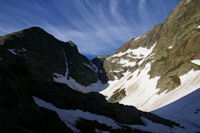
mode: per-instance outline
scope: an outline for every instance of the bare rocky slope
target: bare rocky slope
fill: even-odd
[[[160,77],[158,81],[157,88],[161,88],[160,89],[159,93],[172,90],[181,85],[179,77],[187,73],[192,69],[199,70],[199,66],[191,62],[191,61],[196,59],[200,59],[200,55],[199,51],[200,47],[199,45],[200,35],[200,28],[197,27],[200,25],[200,15],[199,0],[190,0],[192,1],[183,0],[174,10],[169,16],[164,23],[156,26],[150,31],[140,37],[131,40],[118,49],[115,54],[106,59],[104,63],[104,67],[108,76],[109,80],[114,80],[114,78],[120,79],[126,71],[134,72],[139,69],[143,69],[147,63],[151,63],[151,68],[149,72],[151,78],[158,76]],[[129,65],[125,61],[130,62]]]
[[[181,81],[180,77],[186,74],[192,70],[197,72],[200,68],[198,61],[200,58],[200,52],[199,54],[200,47],[199,43],[200,39],[200,32],[199,28],[200,22],[200,15],[199,0],[190,0],[192,1],[183,0],[174,10],[169,16],[164,23],[156,26],[150,31],[140,37],[131,40],[117,50],[116,53],[108,57],[104,63],[104,67],[110,81],[116,80],[120,80],[127,72],[133,73],[137,71],[139,72],[138,74],[145,69],[146,66],[150,65],[149,72],[148,70],[149,79],[153,79],[159,77],[155,87],[160,91],[156,92],[159,94],[166,92],[167,93],[181,86]],[[130,76],[128,80],[134,77]],[[123,90],[123,87],[118,87]]]
[[[103,65],[109,80],[109,86],[99,93],[107,96],[107,101],[113,103],[118,102],[122,104],[134,106],[141,110],[149,112],[163,108],[169,104],[174,102],[179,99],[183,98],[193,92],[197,92],[200,87],[200,20],[200,0],[182,0],[167,18],[164,23],[156,25],[152,30],[141,36],[130,40],[117,50],[115,54],[106,57]],[[194,109],[194,106],[185,106],[189,104],[180,104],[183,106],[176,106],[180,114],[186,114],[187,110],[189,116],[185,118],[182,116],[186,123],[190,123],[189,129],[195,129],[192,131],[199,131],[199,125],[195,126],[191,126],[199,120],[188,122],[195,116],[200,119],[200,115],[192,113],[188,110],[198,110],[198,108]],[[172,119],[176,117],[176,113],[169,112],[168,116],[170,115]],[[192,98],[186,102],[192,103]],[[195,95],[196,99],[199,99],[199,95]],[[159,112],[159,115],[167,116]],[[194,103],[198,103],[193,101]]]

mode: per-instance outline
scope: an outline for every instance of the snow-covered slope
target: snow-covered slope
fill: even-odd
[[[151,111],[163,107],[187,95],[200,88],[200,55],[199,51],[200,49],[199,45],[200,37],[199,24],[200,18],[198,17],[200,12],[199,7],[200,1],[195,0],[188,2],[186,0],[182,0],[180,3],[169,16],[164,23],[156,26],[150,31],[140,37],[133,39],[126,43],[116,51],[116,53],[107,58],[104,64],[104,67],[110,81],[108,82],[109,86],[104,90],[99,93],[105,95],[110,102],[119,102],[123,104],[135,106],[139,109],[146,111]]]
[[[54,73],[54,77],[55,75],[54,80],[55,82],[62,83],[67,85],[71,88],[78,91],[85,93],[92,92],[99,92],[106,88],[109,85],[105,84],[104,84],[99,80],[95,83],[93,83],[87,86],[82,85],[77,82],[72,78],[70,77],[68,80],[67,75],[66,73],[64,76],[60,74],[56,73]]]
[[[200,47],[199,43],[200,39],[200,35],[199,24],[200,20],[199,16],[200,12],[199,7],[200,1],[194,0],[188,2],[187,0],[183,0],[170,15],[163,24],[154,27],[151,31],[136,39],[131,40],[118,49],[116,53],[108,57],[104,64],[105,69],[109,78],[108,87],[102,91],[100,93],[106,96],[109,102],[118,102],[122,104],[134,106],[141,110],[155,113],[166,118],[170,118],[182,124],[185,128],[187,132],[194,132],[200,131],[199,118],[199,103],[200,74]]]
[[[107,84],[103,84],[98,78],[96,83],[93,83],[87,86],[82,85],[76,81],[76,80],[69,76],[69,68],[68,68],[69,66],[65,52],[64,50],[65,61],[66,67],[65,75],[60,74],[56,73],[54,73],[54,77],[53,78],[55,82],[62,83],[67,85],[73,89],[84,93],[93,92],[99,92],[107,87]],[[84,63],[84,65],[86,65],[89,69],[94,70],[95,73],[97,73],[98,68],[92,63],[88,64]]]
[[[44,101],[36,97],[33,97],[34,101],[41,107],[43,107],[56,112],[59,116],[60,119],[69,127],[75,132],[77,133],[80,132],[76,127],[76,123],[80,118],[88,120],[96,121],[102,124],[107,124],[105,125],[110,126],[114,129],[120,128],[115,121],[110,118],[103,116],[94,114],[89,112],[85,112],[81,110],[77,109],[78,110],[72,110],[60,109],[56,107],[50,103]]]
[[[174,102],[156,110],[152,111],[154,113],[165,118],[167,118],[180,123],[184,126],[187,132],[196,132],[200,131],[200,89],[196,89],[198,90],[194,91],[188,95]]]
[[[120,88],[124,89],[125,87],[126,96],[119,102],[126,105],[131,105],[136,107],[141,110],[146,111],[151,111],[164,106],[179,99],[180,98],[185,96],[196,90],[200,87],[200,70],[196,71],[192,70],[186,74],[180,77],[181,81],[181,86],[167,93],[166,92],[162,93],[159,96],[157,93],[159,90],[156,86],[159,77],[157,77],[150,79],[150,75],[148,73],[150,69],[150,64],[146,64],[145,68],[140,72],[139,70],[138,70],[133,73],[126,73],[124,77],[123,76],[120,80],[110,81],[109,82],[109,87],[102,91],[100,93],[108,97],[112,96],[115,91]],[[128,78],[131,77],[131,79]]]
[[[182,132],[184,133],[184,129],[175,126],[173,127],[168,127],[168,126],[153,122],[145,118],[142,118],[142,121],[146,124],[144,125],[124,124],[117,122],[114,120],[108,117],[102,116],[104,115],[99,115],[92,113],[83,111],[79,109],[73,110],[62,109],[58,108],[51,104],[36,97],[33,97],[34,100],[37,105],[44,108],[54,111],[58,114],[59,118],[66,124],[66,126],[72,128],[70,129],[76,133],[82,132],[77,128],[77,122],[81,120],[82,119],[93,121],[95,121],[101,124],[105,124],[107,126],[112,128],[113,129],[119,129],[119,130],[124,128],[124,126],[129,127],[133,129],[137,129],[141,131],[148,131],[156,133],[165,132],[172,132],[177,131]],[[134,131],[135,130],[131,131],[134,132]],[[105,131],[100,131],[103,132]]]

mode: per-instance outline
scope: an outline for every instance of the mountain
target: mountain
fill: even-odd
[[[39,27],[33,27],[26,29],[0,37],[0,133],[14,132],[61,133],[76,132],[91,133],[95,132],[99,133],[104,132],[124,133],[139,132],[182,132],[199,132],[200,128],[199,123],[200,118],[199,111],[200,65],[200,14],[200,0],[182,0],[180,3],[169,16],[163,24],[158,24],[151,30],[145,34],[137,38],[133,38],[117,50],[115,54],[106,56],[99,56],[90,61],[84,55],[80,54],[76,46],[72,41],[64,42],[58,40]]]
[[[153,130],[148,126],[153,123],[155,127],[160,127],[160,130],[183,130],[178,123],[165,119],[151,113],[139,111],[135,107],[122,105],[118,103],[108,103],[102,95],[97,92],[108,86],[107,81],[107,77],[103,67],[104,57],[99,57],[91,61],[78,52],[76,45],[72,41],[64,42],[58,40],[39,27],[34,27],[6,35],[0,38],[0,121],[0,133],[15,132],[33,132],[42,133],[46,132],[51,133],[60,132],[101,132],[105,131],[114,132],[147,132]],[[144,130],[136,128],[140,126],[148,128]]]
[[[118,102],[122,104],[134,106],[141,110],[150,112],[156,110],[160,110],[169,104],[174,102],[181,98],[188,95],[193,92],[194,92],[200,88],[200,44],[199,46],[200,38],[200,7],[199,9],[200,1],[198,0],[182,0],[169,16],[164,23],[156,25],[152,30],[141,36],[130,40],[117,50],[115,54],[111,55],[105,59],[104,66],[106,72],[109,79],[109,86],[104,90],[100,92],[102,94],[106,96],[108,101],[112,103]],[[199,132],[199,127],[198,120],[189,122],[194,116],[194,115],[200,119],[200,117],[189,111],[188,113],[188,117],[184,118],[184,114],[187,112],[188,104],[182,104],[181,108],[177,109],[178,111],[172,115],[171,111],[163,113],[159,113],[159,115],[165,117],[170,114],[172,118],[176,117],[177,113],[182,113],[182,118]],[[196,99],[199,99],[199,95],[195,95]],[[198,126],[192,126],[195,122]],[[188,103],[193,102],[189,99]],[[198,110],[198,108],[192,110]]]
[[[78,52],[76,45],[72,41],[66,42],[67,43],[58,40],[40,28],[36,27],[33,27],[29,29],[7,35],[1,38],[1,42],[2,48],[1,46],[2,59],[7,59],[6,61],[15,63],[16,62],[20,62],[25,64],[27,68],[34,77],[41,80],[50,80],[54,79],[59,82],[63,82],[62,79],[64,76],[69,81],[68,85],[74,87],[74,89],[78,89],[76,86],[82,87],[83,89],[78,91],[82,91],[86,92],[98,90],[100,85],[107,82],[107,78],[103,72],[105,70],[100,70],[90,61],[84,56]],[[93,85],[92,89],[88,87],[89,85]],[[66,69],[66,65],[69,67]]]

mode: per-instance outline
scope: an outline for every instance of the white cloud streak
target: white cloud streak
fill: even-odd
[[[1,3],[6,8],[0,6],[0,35],[4,34],[32,26],[39,26],[41,27],[51,34],[52,34],[57,38],[63,41],[73,40],[76,43],[81,53],[94,56],[104,54],[111,54],[125,42],[132,38],[132,37],[136,37],[142,34],[148,30],[158,22],[154,23],[153,20],[157,17],[161,16],[152,16],[152,14],[149,14],[147,10],[147,0],[134,0],[136,1],[128,0],[124,1],[120,0],[112,0],[108,1],[104,0],[99,1],[97,0],[71,0],[67,1],[63,0],[58,1],[54,0],[49,0],[47,4],[43,0],[34,1],[36,0],[31,0],[28,2],[24,0],[20,6],[17,0],[13,1],[7,0],[7,2]]]

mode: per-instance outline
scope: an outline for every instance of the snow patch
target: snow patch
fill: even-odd
[[[119,59],[115,59],[111,61],[113,63],[117,61]]]
[[[27,50],[24,48],[20,49],[17,49],[19,50],[13,49],[8,49],[9,53],[10,51],[11,53],[16,55],[18,51],[19,52],[25,52]]]
[[[141,36],[140,36],[136,38],[133,40],[135,41],[141,38]]]
[[[15,55],[18,53],[14,52],[17,50],[14,49],[8,49],[8,51]]]
[[[156,89],[156,85],[159,78],[160,77],[156,77],[152,79],[150,79],[150,75],[148,75],[151,65],[148,63],[143,70],[139,73],[139,70],[137,70],[133,73],[127,71],[121,79],[112,81],[109,81],[109,87],[102,91],[100,93],[108,97],[108,98],[113,95],[113,92],[117,90],[121,86],[123,86],[125,89],[127,96],[120,101],[120,103],[127,105],[131,105],[135,106],[140,109],[145,108],[149,108],[148,104],[147,104],[149,99],[155,95],[160,90]],[[127,78],[132,76],[132,78],[127,81]]]
[[[188,133],[183,129],[178,127],[174,127],[172,128],[161,124],[155,123],[154,123],[151,121],[143,117],[141,117],[142,121],[146,124],[146,126],[140,125],[133,125],[129,126],[131,127],[145,131],[156,133]]]
[[[188,3],[192,0],[187,0],[187,4]]]
[[[61,120],[66,124],[66,126],[70,127],[74,132],[79,132],[79,131],[75,126],[77,121],[81,118],[88,120],[96,121],[102,124],[106,124],[108,126],[113,127],[111,128],[116,129],[120,128],[114,120],[110,118],[100,115],[94,114],[89,112],[85,112],[81,110],[78,109],[74,110],[61,109],[56,107],[50,103],[47,102],[43,100],[33,96],[33,98],[36,104],[41,107],[51,110],[56,112]]]
[[[93,67],[88,64],[84,63],[83,64],[92,70],[95,69]]]
[[[93,68],[93,69],[95,72],[96,74],[98,71],[98,67],[94,64],[91,62],[91,64]]]
[[[102,69],[101,71],[100,69],[100,73],[103,73]]]
[[[172,49],[173,47],[174,46],[169,46],[168,49]]]
[[[98,133],[111,133],[107,131],[98,130],[100,129],[95,129],[95,132]]]
[[[93,63],[90,65],[86,63],[83,64],[92,70],[96,73],[98,72],[98,70],[96,66],[96,65],[93,64]]]
[[[145,67],[140,73],[139,70],[135,71],[133,74],[129,75],[133,77],[126,83],[124,87],[125,87],[125,92],[126,90],[127,97],[126,97],[119,102],[126,105],[131,105],[135,106],[139,109],[143,108],[144,105],[149,108],[148,105],[149,99],[150,101],[149,97],[153,97],[158,91],[158,89],[156,89],[157,82],[160,77],[156,77],[152,79],[150,79],[150,75],[148,73],[150,70],[151,65],[148,63]],[[124,81],[126,79],[125,77]]]
[[[200,60],[192,60],[191,62],[197,65],[200,65]]]
[[[110,72],[118,73],[122,71],[123,70],[110,70]]]
[[[65,76],[67,79],[69,71],[68,68],[68,64],[67,57],[63,48],[63,52],[65,60],[66,67]]]
[[[136,62],[130,62],[129,60],[121,59],[120,60],[118,63],[122,65],[124,67],[132,67],[136,65]]]
[[[200,28],[200,24],[199,26],[196,27],[199,28]]]
[[[134,53],[132,54],[136,55],[137,59],[138,58],[142,57],[140,56],[143,55],[143,57],[147,57],[151,52],[152,54],[152,51],[155,46],[157,42],[149,49],[146,48],[140,47],[136,49],[130,50],[132,49],[130,49],[125,52],[130,53]]]
[[[115,54],[112,56],[107,59],[109,59],[113,57],[120,57],[126,54],[126,52],[121,52],[117,54]]]
[[[118,53],[119,54],[114,54],[114,55],[108,58],[109,59],[113,57],[120,57],[124,55],[128,54],[128,56],[129,56],[136,59],[143,59],[143,62],[147,56],[152,53],[152,51],[156,45],[157,43],[156,41],[153,46],[149,49],[148,48],[140,47],[136,49],[128,49],[127,51]],[[140,65],[142,63],[141,61]]]
[[[75,81],[74,79],[70,77],[71,78],[67,79],[67,75],[63,76],[62,74],[54,73],[54,76],[56,77],[53,77],[54,81],[60,83],[66,84],[67,85],[71,88],[78,91],[85,93],[92,92],[99,92],[108,86],[106,85],[108,84],[104,84],[99,80],[95,83],[93,83],[88,86],[84,86]]]
[[[116,79],[113,81],[109,81],[109,86],[104,90],[100,92],[102,94],[108,97],[108,98],[113,95],[113,92],[117,90],[121,85],[125,89],[127,96],[123,98],[120,102],[121,104],[130,105],[137,107],[139,110],[146,111],[151,111],[160,108],[169,104],[187,95],[196,90],[200,87],[200,70],[196,71],[192,70],[186,74],[182,76],[179,77],[182,85],[173,90],[167,93],[162,93],[158,95],[157,93],[159,90],[159,88],[156,88],[157,82],[158,81],[160,77],[156,77],[152,79],[150,79],[150,75],[148,73],[151,66],[149,62],[148,64],[146,64],[145,68],[140,71],[141,70],[136,70],[136,71],[125,76],[120,79]],[[127,80],[128,77],[131,77],[131,79]]]
[[[143,35],[138,37],[134,39],[134,41],[139,40],[141,38],[147,37],[146,36],[146,34]]]
[[[138,65],[140,65],[146,60],[153,56],[155,53],[152,53],[153,50],[157,43],[156,41],[155,43],[150,49],[146,50],[143,50],[147,53],[144,54],[144,58],[143,59],[139,61]]]
[[[98,82],[90,84],[89,86],[85,86],[81,85],[77,82],[76,81],[76,80],[70,77],[68,79],[68,67],[67,58],[65,54],[64,50],[63,50],[65,58],[66,66],[66,70],[65,75],[60,74],[56,73],[54,73],[54,75],[53,79],[55,82],[62,83],[67,85],[71,88],[78,91],[85,93],[92,92],[98,92],[107,87],[107,84],[104,84],[99,80],[96,81]]]

